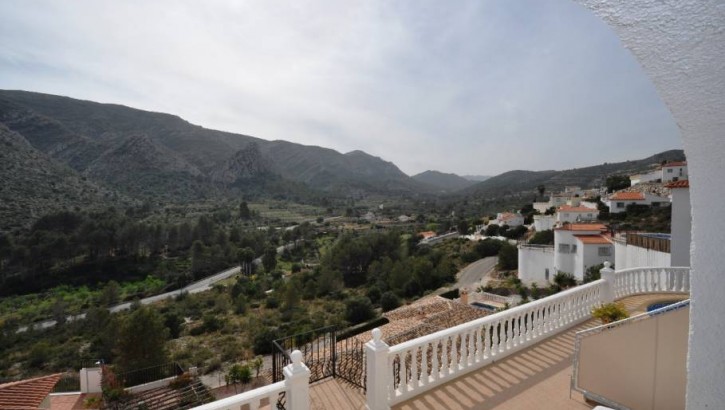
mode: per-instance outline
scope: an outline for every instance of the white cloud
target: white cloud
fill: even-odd
[[[680,145],[676,126],[638,66],[604,25],[569,1],[468,1],[454,4],[430,1],[387,2],[271,1],[188,1],[88,1],[7,1],[0,4],[0,87],[52,93],[172,113],[200,125],[272,139],[283,139],[346,151],[360,149],[396,163],[409,174],[432,168],[450,172],[489,174],[510,170],[563,168],[641,156]]]

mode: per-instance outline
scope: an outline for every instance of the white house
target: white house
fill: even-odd
[[[691,234],[692,231],[689,181],[685,179],[670,183],[666,186],[671,189],[672,204],[671,225],[671,230],[672,234],[671,241],[671,265],[677,267],[686,266],[690,266],[690,256]]]
[[[687,162],[671,162],[663,165],[661,170],[662,174],[662,182],[664,183],[688,179]]]
[[[610,213],[618,213],[626,211],[626,207],[629,205],[637,205],[658,206],[669,203],[668,199],[651,194],[642,192],[626,192],[620,191],[614,193],[603,202],[608,206]]]
[[[535,231],[540,232],[546,230],[551,230],[555,227],[556,223],[556,217],[553,215],[534,215],[533,220],[533,224]]]
[[[573,224],[567,224],[555,230],[554,240],[555,252],[554,269],[573,274],[577,280],[583,280],[584,274],[589,267],[602,263],[607,260],[611,260],[614,254],[614,246],[610,238],[604,235],[607,231],[607,227],[603,224],[591,223],[577,223]]]
[[[680,180],[688,178],[687,162],[683,161],[673,162],[667,163],[650,172],[630,176],[630,181],[632,186],[642,183],[653,182],[659,182],[666,183]]]
[[[584,206],[576,206],[564,205],[558,208],[556,216],[556,221],[561,224],[566,223],[570,223],[584,221],[592,221],[597,219],[599,215],[599,210]]]
[[[524,224],[524,217],[519,213],[515,213],[505,212],[503,213],[498,213],[496,219],[490,222],[491,224],[495,224],[500,226],[507,225],[512,228],[515,227],[520,226]]]
[[[554,230],[554,245],[531,245],[523,244],[518,246],[519,279],[526,284],[536,283],[541,285],[551,282],[555,274],[559,271],[570,273],[578,280],[582,281],[588,268],[614,259],[614,244],[609,236],[605,225],[596,223],[577,223],[575,224],[567,224]]]

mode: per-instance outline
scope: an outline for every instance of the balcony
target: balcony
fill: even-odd
[[[293,362],[285,370],[285,381],[200,407],[199,410],[254,409],[267,405],[284,391],[284,408],[294,410],[315,408],[424,409],[473,409],[518,408],[584,409],[591,408],[580,393],[570,391],[575,335],[578,331],[596,327],[599,323],[591,319],[591,309],[601,303],[620,299],[632,313],[644,312],[650,304],[673,299],[687,299],[689,292],[689,268],[638,268],[615,272],[605,267],[602,271],[602,279],[520,306],[393,346],[388,346],[380,337],[380,332],[373,331],[373,339],[366,344],[367,389],[365,393],[331,380],[308,386],[309,371],[301,361],[301,354],[293,354]]]

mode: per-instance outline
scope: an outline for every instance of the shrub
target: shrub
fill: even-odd
[[[601,320],[605,324],[615,322],[629,317],[629,313],[627,311],[625,307],[622,303],[607,303],[594,308],[592,311],[592,317]]]
[[[518,251],[517,247],[508,243],[504,243],[499,251],[499,260],[498,264],[500,269],[506,270],[518,268]]]
[[[400,301],[398,297],[392,292],[385,292],[381,297],[380,303],[382,308],[383,312],[386,312],[394,309],[400,306]]]
[[[576,286],[577,284],[575,277],[570,273],[559,271],[555,274],[553,279],[554,283],[563,289]]]
[[[355,324],[360,323],[375,317],[375,312],[369,298],[365,297],[353,297],[346,302],[346,310],[345,317],[350,323]]]

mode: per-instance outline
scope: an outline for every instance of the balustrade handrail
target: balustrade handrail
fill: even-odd
[[[217,410],[238,409],[247,404],[250,404],[255,402],[259,403],[262,399],[269,398],[271,408],[274,408],[274,402],[272,399],[280,393],[286,391],[286,384],[284,380],[279,382],[265,386],[239,394],[193,408],[196,410]]]
[[[650,270],[655,270],[659,269],[667,271],[671,271],[675,272],[680,271],[687,271],[689,272],[691,268],[686,266],[678,267],[658,267],[637,267],[618,270],[615,272],[617,276],[628,273],[632,272]]]
[[[481,325],[497,322],[502,319],[507,319],[511,316],[517,316],[545,306],[550,303],[586,292],[591,289],[602,286],[604,282],[603,278],[598,280],[557,293],[557,294],[540,299],[499,312],[468,322],[427,335],[398,344],[390,347],[390,354],[395,354],[411,348],[425,344],[437,339],[461,332],[473,327],[477,327]]]

